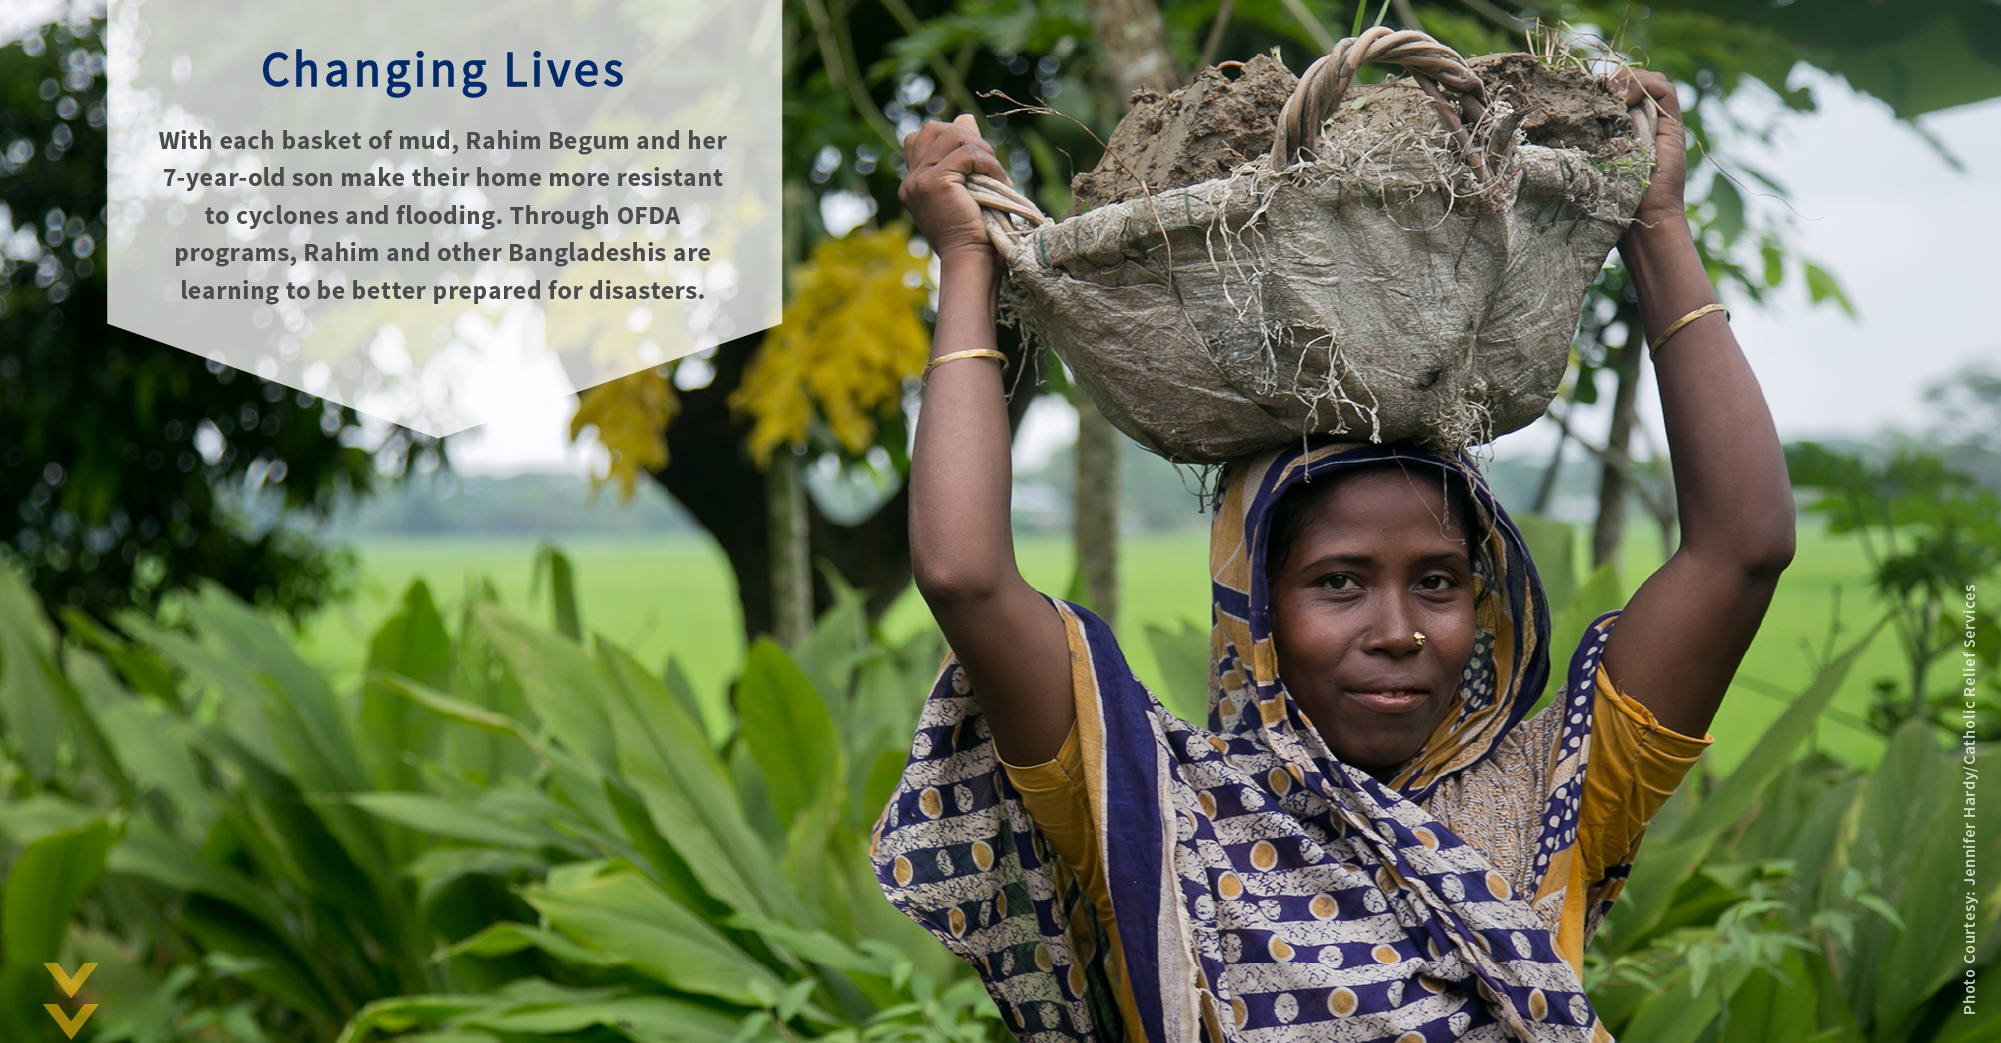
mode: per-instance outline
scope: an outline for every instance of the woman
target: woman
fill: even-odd
[[[1598,620],[1577,649],[1548,649],[1548,609],[1520,538],[1470,462],[1413,448],[1306,443],[1231,464],[1214,520],[1211,709],[1206,729],[1175,720],[1132,677],[1107,626],[1085,611],[1036,593],[1016,571],[1009,532],[1010,462],[1003,375],[992,355],[998,263],[962,181],[971,173],[1005,176],[969,119],[927,125],[908,139],[902,198],[942,260],[941,307],[910,477],[915,578],[954,651],[922,716],[905,776],[878,826],[873,855],[889,898],[979,969],[1010,1028],[1022,1040],[1142,1039],[1146,1041],[1608,1039],[1580,985],[1583,947],[1623,882],[1645,826],[1710,740],[1705,732],[1793,551],[1793,504],[1768,408],[1695,252],[1683,211],[1683,132],[1674,90],[1660,75],[1626,78],[1629,104],[1649,94],[1660,109],[1657,170],[1620,248],[1638,291],[1673,459],[1683,542],[1618,615]],[[1553,668],[1561,672],[1552,705],[1528,718]]]

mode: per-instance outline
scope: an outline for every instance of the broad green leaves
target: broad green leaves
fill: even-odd
[[[964,973],[881,899],[866,862],[866,836],[943,652],[934,634],[891,649],[873,640],[857,593],[812,636],[804,665],[766,642],[748,656],[720,750],[700,724],[700,703],[677,669],[658,677],[609,642],[582,643],[506,614],[475,584],[451,628],[424,585],[414,584],[372,641],[361,691],[337,695],[262,615],[213,590],[186,601],[183,626],[134,616],[120,622],[132,643],[84,619],[75,632],[96,651],[63,650],[9,575],[0,577],[0,611],[26,620],[0,646],[17,668],[0,713],[48,729],[75,754],[47,762],[49,790],[0,803],[0,851],[20,850],[6,876],[4,989],[39,991],[81,896],[116,915],[152,908],[143,920],[115,925],[189,961],[158,983],[121,955],[128,996],[149,996],[132,1026],[175,1023],[326,1043],[408,1033],[428,1042],[569,1039],[727,1043],[845,1032],[854,1037],[969,1040],[986,1005],[981,995],[939,990],[926,972]],[[193,1007],[207,974],[233,978],[255,998],[226,1008]]]
[[[763,774],[778,822],[789,827],[796,816],[818,802],[829,788],[838,788],[841,781],[839,752],[832,717],[813,684],[778,647],[765,639],[753,643],[735,693],[745,739]]]
[[[27,1039],[41,1033],[41,1004],[55,993],[45,963],[60,961],[71,916],[80,897],[95,884],[104,871],[106,854],[115,838],[113,826],[101,819],[79,827],[53,833],[28,844],[9,869],[0,906],[4,908],[4,919],[0,919],[0,942],[4,942],[4,964],[0,964],[0,1025],[6,1026],[8,1039]]]

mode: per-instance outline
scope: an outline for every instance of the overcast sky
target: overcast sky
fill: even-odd
[[[1802,69],[1795,82],[1815,86],[1821,109],[1811,116],[1782,118],[1770,149],[1754,143],[1732,144],[1737,153],[1790,189],[1798,251],[1837,274],[1860,313],[1853,321],[1833,307],[1811,307],[1797,284],[1762,309],[1732,299],[1733,324],[1764,386],[1783,437],[1866,436],[1890,426],[1920,430],[1927,422],[1923,388],[1976,360],[2001,366],[2001,213],[2001,99],[1925,117],[1920,123],[1965,169],[1956,172],[1918,132],[1894,119],[1887,108],[1814,71]],[[451,455],[462,474],[584,469],[590,456],[570,446],[565,433],[575,399],[568,399],[455,437]],[[1035,452],[1064,441],[1065,410],[1038,410],[1036,429],[1027,433]],[[1545,452],[1551,435],[1539,426],[1503,439],[1495,449],[1502,455]],[[1769,93],[1753,86],[1733,103],[1754,123],[1775,110]],[[1641,398],[1643,416],[1659,427],[1651,389]]]

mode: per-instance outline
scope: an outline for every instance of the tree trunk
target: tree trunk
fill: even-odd
[[[1090,20],[1118,94],[1121,107],[1128,106],[1132,92],[1142,86],[1168,91],[1180,86],[1180,76],[1160,11],[1153,0],[1088,0]]]
[[[767,477],[770,545],[769,552],[773,615],[771,631],[781,647],[792,648],[811,631],[814,615],[814,590],[808,514],[808,494],[799,477],[799,456],[782,446],[772,457]]]
[[[1078,571],[1093,610],[1109,624],[1115,624],[1119,600],[1117,576],[1119,523],[1120,462],[1124,439],[1089,398],[1089,394],[1078,387],[1072,396],[1079,415],[1076,482],[1073,495],[1075,548]],[[1154,0],[1088,0],[1090,18],[1122,108],[1129,106],[1132,93],[1142,86],[1169,92],[1181,83],[1162,17]]]
[[[1635,402],[1643,347],[1637,306],[1622,301],[1620,310],[1630,332],[1626,344],[1618,349],[1612,368],[1617,377],[1611,423],[1601,470],[1598,514],[1594,527],[1592,547],[1594,568],[1617,558],[1622,540],[1630,478],[1628,472],[1631,438],[1636,418]]]
[[[1547,511],[1560,475],[1569,437],[1568,429],[1559,430],[1558,443],[1539,483],[1531,511],[1534,515],[1545,515]]]
[[[1118,564],[1120,463],[1124,437],[1104,416],[1081,388],[1075,396],[1079,419],[1076,452],[1076,482],[1074,531],[1077,566],[1092,610],[1110,625],[1115,625],[1119,599],[1117,569]]]

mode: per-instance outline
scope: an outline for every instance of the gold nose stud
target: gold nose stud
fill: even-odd
[[[1426,635],[1419,630],[1412,635],[1419,649],[1423,648],[1427,639]]]

